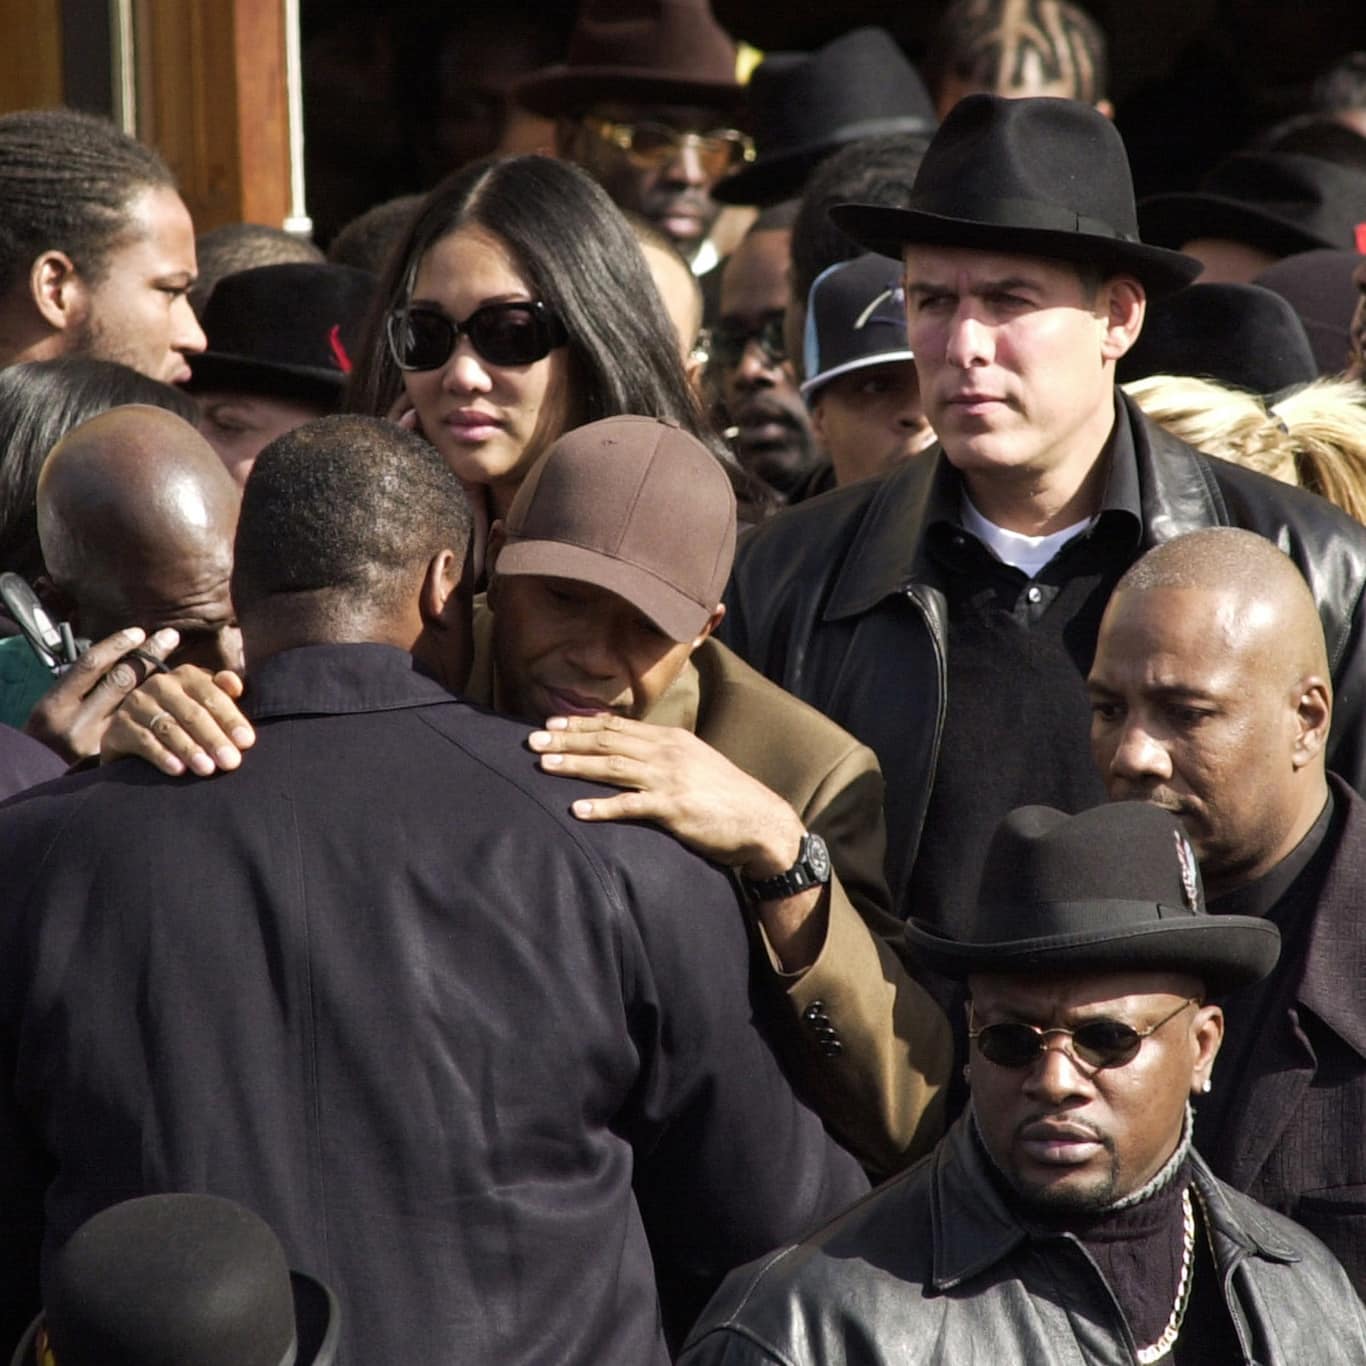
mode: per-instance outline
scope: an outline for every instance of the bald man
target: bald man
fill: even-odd
[[[1177,813],[1196,849],[1212,911],[1268,917],[1280,927],[1283,954],[1269,978],[1225,1000],[1226,1037],[1209,1094],[1197,1105],[1196,1144],[1222,1179],[1310,1228],[1338,1254],[1359,1292],[1366,1291],[1366,960],[1366,803],[1344,782],[1324,770],[1333,696],[1322,630],[1313,597],[1295,565],[1267,539],[1224,527],[1181,536],[1152,550],[1120,580],[1104,615],[1088,684],[1092,705],[1092,750],[1111,799],[1144,799]]]
[[[22,666],[45,692],[36,705],[18,687],[5,696],[3,720],[19,725],[70,761],[98,752],[100,737],[122,698],[158,664],[197,663],[213,670],[241,667],[241,644],[228,591],[239,493],[219,458],[195,429],[176,415],[151,406],[129,405],[105,412],[71,431],[48,455],[38,486],[38,530],[49,577],[36,585],[51,616],[68,621],[75,635],[99,642],[54,687],[21,636],[0,642],[0,673],[11,677]]]

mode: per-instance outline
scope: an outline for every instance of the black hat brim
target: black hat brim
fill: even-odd
[[[906,117],[878,120],[875,127],[848,133],[767,156],[761,152],[757,159],[716,184],[710,191],[711,197],[718,202],[731,205],[755,205],[766,207],[800,195],[812,171],[826,159],[862,138],[894,133],[921,134],[927,147],[935,131],[934,124],[920,118]]]
[[[297,1352],[295,1366],[333,1366],[340,1338],[340,1307],[335,1295],[325,1284],[301,1272],[290,1271],[290,1286],[294,1304],[295,1328]],[[34,1346],[45,1316],[41,1311],[30,1323],[10,1359],[10,1366],[35,1366]]]
[[[1345,244],[1288,221],[1244,201],[1207,193],[1191,192],[1157,195],[1142,201],[1137,210],[1142,235],[1153,242],[1173,247],[1198,238],[1224,238],[1247,243],[1278,256],[1285,256],[1320,248],[1342,248]]]
[[[842,204],[830,209],[831,220],[858,243],[881,255],[899,259],[905,246],[914,244],[956,247],[1036,256],[1094,266],[1117,273],[1133,274],[1153,297],[1182,289],[1194,281],[1204,267],[1196,258],[1169,249],[1076,230],[1016,226],[1012,224],[946,216],[918,210],[863,204]]]
[[[197,393],[223,390],[262,394],[316,403],[329,411],[334,410],[340,402],[348,378],[345,373],[320,367],[284,364],[207,351],[190,357],[191,378],[181,386],[188,392]]]
[[[736,82],[688,79],[612,66],[549,67],[519,84],[514,91],[516,101],[529,110],[544,117],[579,114],[596,103],[615,100],[656,104],[698,105],[729,111],[738,109],[744,100],[745,88]]]
[[[971,942],[950,939],[925,922],[908,920],[905,934],[923,962],[947,978],[961,979],[975,973],[1030,974],[1053,973],[1120,973],[1144,970],[1199,976],[1213,996],[1262,979],[1272,970],[1279,956],[1280,936],[1276,926],[1262,918],[1219,914],[1194,916],[1173,910],[1160,917],[1161,908],[1150,903],[1115,903],[1110,909],[1118,923],[1114,926],[998,942]],[[1124,916],[1147,911],[1148,919],[1122,923]]]

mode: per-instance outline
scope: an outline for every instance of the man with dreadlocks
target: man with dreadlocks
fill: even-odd
[[[940,119],[966,94],[984,92],[1010,97],[1051,96],[1081,100],[1112,118],[1114,109],[1107,96],[1108,72],[1106,39],[1096,21],[1079,5],[1065,0],[951,0],[936,27],[927,56],[926,73],[934,92]]]
[[[186,355],[204,350],[205,339],[186,296],[196,277],[194,228],[171,171],[158,154],[103,120],[67,109],[19,112],[0,118],[0,366],[79,353],[125,364],[154,379],[176,383],[190,378]]]

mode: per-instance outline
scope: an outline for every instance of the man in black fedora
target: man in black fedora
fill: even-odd
[[[192,375],[185,387],[194,395],[202,413],[201,431],[242,488],[258,453],[274,438],[306,422],[338,411],[376,288],[376,278],[367,271],[324,262],[293,262],[261,266],[226,275],[215,287],[202,314],[208,348],[191,362]]]
[[[836,490],[808,508],[790,509],[754,530],[739,553],[723,633],[743,658],[838,721],[877,753],[887,782],[888,874],[895,906],[948,928],[961,925],[971,903],[971,879],[999,817],[1017,805],[1038,802],[1079,811],[1105,796],[1088,754],[1089,707],[1084,685],[1105,600],[1122,573],[1149,545],[1208,525],[1240,525],[1281,543],[1309,578],[1322,616],[1339,704],[1328,762],[1360,789],[1366,781],[1361,604],[1366,575],[1366,530],[1320,499],[1202,455],[1149,424],[1114,388],[1115,365],[1139,336],[1148,297],[1176,291],[1199,273],[1196,260],[1138,240],[1128,162],[1119,135],[1105,116],[1079,102],[973,95],[952,110],[921,163],[908,209],[846,205],[832,210],[837,223],[867,247],[903,260],[910,344],[937,447],[880,480]]]
[[[1207,914],[1192,850],[1174,815],[1143,803],[1115,803],[1071,817],[1047,807],[1023,807],[1004,820],[990,847],[974,916],[958,936],[912,921],[907,932],[927,963],[967,984],[972,1104],[929,1157],[811,1236],[732,1274],[696,1326],[680,1361],[687,1366],[804,1366],[856,1358],[868,1366],[988,1360],[1019,1362],[1356,1363],[1366,1354],[1366,1313],[1335,1259],[1311,1234],[1218,1181],[1191,1143],[1191,1100],[1206,1091],[1223,1035],[1223,1014],[1207,997],[1261,980],[1277,959],[1276,928],[1261,917]]]
[[[714,253],[702,251],[720,207],[709,193],[717,181],[753,157],[751,140],[734,126],[745,94],[736,76],[736,44],[715,21],[706,0],[589,0],[579,17],[565,62],[533,74],[515,87],[515,99],[535,113],[556,120],[556,152],[591,173],[621,208],[641,215],[671,238],[699,273],[717,263]]]
[[[927,146],[937,124],[928,93],[919,74],[884,28],[860,27],[843,34],[812,53],[778,52],[768,54],[753,72],[747,88],[747,114],[757,153],[753,161],[718,183],[712,197],[726,204],[755,204],[763,208],[800,195],[811,172],[834,152],[870,137],[900,134],[920,139]]]

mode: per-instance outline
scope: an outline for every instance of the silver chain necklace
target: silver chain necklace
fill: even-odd
[[[1137,1362],[1142,1366],[1149,1366],[1167,1356],[1178,1337],[1190,1299],[1195,1245],[1195,1222],[1190,1187],[1186,1186],[1182,1193],[1183,1225],[1184,1242],[1181,1270],[1172,1311],[1167,1324],[1161,1335],[1152,1344],[1137,1350]]]

